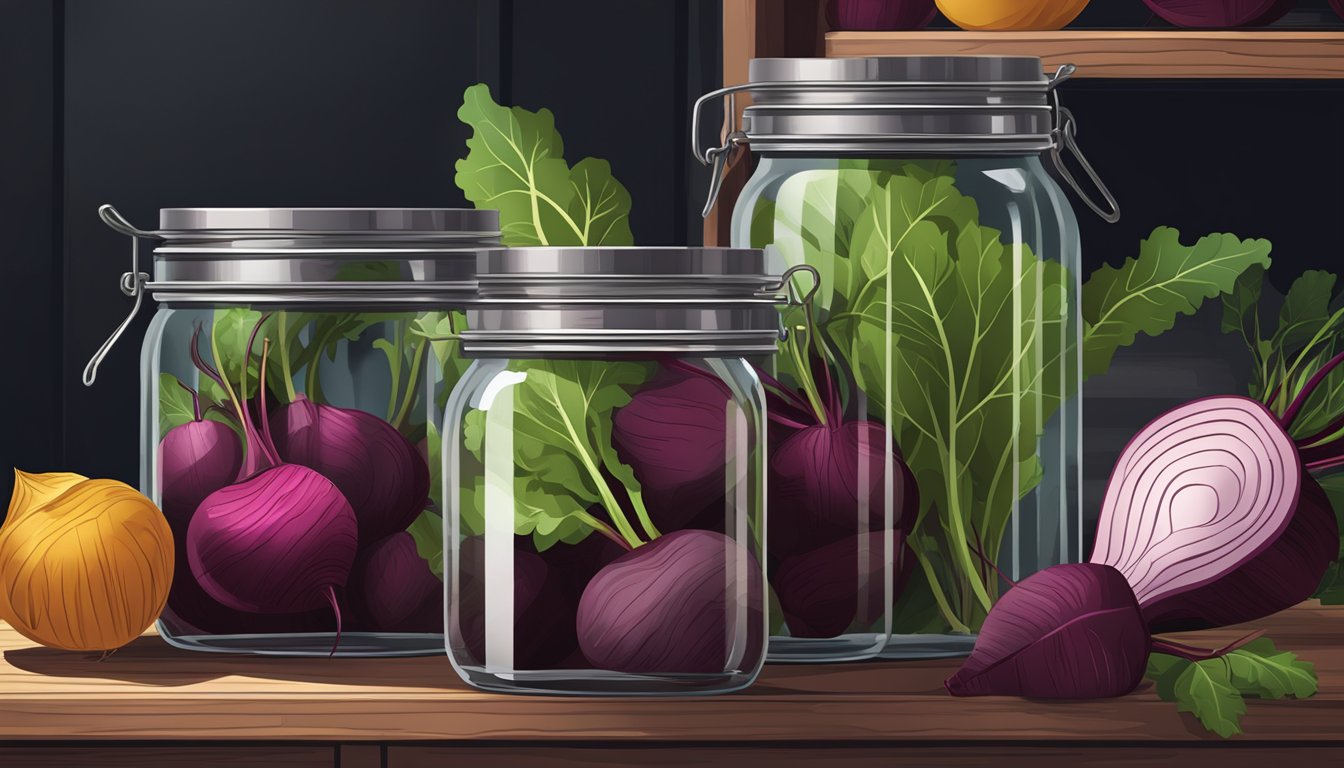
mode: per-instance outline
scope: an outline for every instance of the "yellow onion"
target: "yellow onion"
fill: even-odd
[[[937,0],[938,9],[956,25],[966,30],[1056,30],[1065,27],[1077,17],[1091,0]]]
[[[168,523],[156,505],[127,485],[113,480],[80,480],[58,491],[59,486],[77,476],[18,475],[7,521],[0,530],[0,616],[28,639],[49,647],[79,651],[108,651],[126,644],[144,632],[160,614],[166,602],[174,569],[174,546]]]
[[[37,474],[33,473],[26,473],[16,469],[13,490],[6,518],[11,519],[24,512],[43,505],[56,498],[72,486],[89,478],[75,473],[58,472]]]

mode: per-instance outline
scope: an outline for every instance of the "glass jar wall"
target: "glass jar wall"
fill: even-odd
[[[1005,585],[998,572],[1016,580],[1039,569],[1079,558],[1079,488],[1078,247],[1075,221],[1036,157],[946,160],[765,158],[737,204],[733,238],[765,248],[786,264],[809,263],[822,270],[826,282],[810,314],[794,309],[787,321],[796,329],[775,367],[789,388],[836,387],[834,419],[860,426],[874,446],[895,445],[894,456],[872,463],[868,509],[875,508],[884,467],[890,467],[895,487],[888,498],[897,542],[890,599],[862,569],[847,571],[858,590],[867,584],[874,616],[894,598],[891,655],[968,652],[976,630]],[[771,553],[793,546],[789,503],[771,504]],[[780,599],[786,572],[776,569],[770,576]],[[798,645],[773,635],[770,653]],[[847,517],[850,530],[863,528],[863,517]],[[797,362],[806,354],[816,361],[809,372]],[[786,605],[782,630],[792,637]]]
[[[454,467],[450,564],[449,652],[467,681],[484,688],[577,690],[582,693],[707,692],[740,688],[751,681],[763,657],[765,603],[761,571],[763,410],[759,385],[744,360],[681,358],[482,360],[473,367],[454,396],[445,433]]]
[[[449,513],[447,545],[449,655],[463,680],[483,689],[587,695],[695,695],[738,690],[752,683],[764,660],[766,636],[765,545],[765,393],[746,356],[773,349],[779,318],[760,251],[719,249],[517,249],[482,256],[480,300],[462,337],[464,354],[476,361],[450,397],[444,428],[444,474]]]
[[[442,645],[443,603],[439,514],[430,494],[429,445],[439,439],[428,418],[448,376],[457,370],[455,359],[438,360],[430,349],[432,329],[447,320],[448,312],[326,312],[269,306],[161,309],[145,342],[145,444],[154,447],[142,481],[169,520],[178,549],[174,582],[161,622],[162,635],[172,644],[199,649],[325,655],[377,655],[433,652]]]
[[[798,409],[816,419],[827,417],[892,448],[850,470],[849,496],[793,497],[791,506],[821,508],[842,498],[851,534],[866,529],[876,497],[886,506],[895,551],[885,593],[870,590],[869,617],[890,607],[888,657],[959,655],[970,651],[979,627],[1009,581],[1080,556],[1080,254],[1076,219],[1062,190],[1045,170],[1039,156],[1073,140],[1073,130],[1050,92],[1071,70],[1050,81],[1036,59],[1024,57],[895,57],[870,59],[753,61],[749,86],[753,101],[732,141],[750,145],[760,162],[733,207],[732,244],[764,248],[780,267],[809,264],[821,274],[821,286],[810,306],[785,313],[792,333],[774,363],[782,387],[806,393]],[[784,604],[783,623],[771,637],[771,660],[831,660],[848,628],[833,626],[829,638],[801,639]],[[785,604],[787,573],[775,557],[794,545],[790,500],[776,505],[772,486],[770,543],[773,593]],[[832,561],[836,582],[858,587],[875,582],[858,557]],[[715,149],[704,160],[727,156]]]
[[[168,643],[191,650],[285,655],[346,656],[404,655],[440,653],[443,645],[442,499],[429,463],[437,463],[442,409],[451,388],[467,367],[457,350],[463,304],[474,294],[475,255],[498,239],[495,212],[425,209],[164,209],[159,231],[138,231],[105,206],[101,215],[113,227],[138,241],[156,239],[153,282],[133,268],[122,285],[138,298],[147,291],[160,303],[142,347],[142,491],[159,505],[170,523],[176,550],[174,580],[158,629]],[[118,331],[85,371],[90,384]]]

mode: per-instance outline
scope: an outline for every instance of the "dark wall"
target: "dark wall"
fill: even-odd
[[[703,179],[685,160],[689,99],[718,82],[719,0],[377,0],[118,0],[3,0],[0,4],[0,48],[5,114],[21,118],[0,126],[0,159],[10,280],[22,286],[3,301],[21,375],[5,375],[18,415],[3,432],[4,497],[11,464],[32,471],[63,469],[133,481],[137,476],[139,344],[153,307],[146,307],[104,364],[92,389],[78,379],[88,357],[131,308],[116,283],[129,266],[129,242],[97,221],[97,205],[111,201],[137,226],[153,229],[161,206],[464,206],[452,177],[469,131],[455,117],[465,87],[487,81],[501,102],[554,111],[571,163],[587,154],[607,158],[635,200],[631,224],[642,243],[681,243],[699,236],[698,206],[693,213],[687,198]]]
[[[10,417],[0,429],[4,465],[136,479],[139,346],[149,308],[115,348],[91,390],[78,383],[86,359],[130,308],[115,286],[128,261],[128,243],[97,222],[97,204],[113,201],[134,223],[152,228],[158,207],[202,205],[462,205],[452,177],[467,134],[454,116],[465,86],[488,81],[501,101],[554,110],[571,162],[586,154],[605,157],[633,195],[635,237],[646,243],[696,242],[705,176],[686,151],[689,102],[719,81],[719,0],[117,0],[0,0],[0,224],[4,233],[6,354],[0,373]],[[1344,207],[1344,84],[1324,82],[1116,82],[1077,80],[1064,93],[1081,124],[1080,142],[1125,205],[1124,222],[1111,227],[1082,212],[1088,266],[1133,255],[1142,236],[1161,223],[1177,226],[1190,236],[1221,230],[1274,241],[1275,279],[1284,284],[1310,265],[1344,270],[1344,249],[1334,231]],[[1211,327],[1183,321],[1171,335],[1118,358],[1115,374],[1089,388],[1089,462],[1104,479],[1114,438],[1166,396],[1235,384],[1236,351]],[[1097,27],[1153,24],[1139,0],[1097,0],[1079,21]],[[1293,23],[1322,21],[1325,0],[1304,0]],[[1155,377],[1148,352],[1177,361]]]

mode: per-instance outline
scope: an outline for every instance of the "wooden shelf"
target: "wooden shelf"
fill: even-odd
[[[452,755],[508,754],[490,765],[525,765],[523,754],[551,767],[599,763],[592,751],[606,750],[611,764],[643,763],[618,750],[663,754],[668,766],[703,759],[712,764],[745,764],[767,755],[781,766],[830,764],[840,749],[873,757],[872,765],[890,765],[897,756],[928,766],[996,764],[1051,768],[1087,764],[1092,758],[1122,764],[1167,758],[1175,748],[1199,746],[1202,764],[1262,766],[1278,749],[1306,760],[1305,749],[1344,752],[1344,650],[1339,646],[1344,610],[1309,603],[1258,623],[1281,645],[1317,665],[1322,692],[1308,701],[1248,702],[1243,739],[1219,740],[1155,695],[1150,684],[1119,700],[1057,702],[998,697],[959,699],[946,695],[941,682],[957,668],[958,661],[880,662],[824,666],[768,666],[756,686],[739,695],[689,699],[589,699],[494,695],[465,688],[443,656],[409,659],[291,659],[201,654],[177,650],[148,634],[108,658],[38,648],[0,622],[0,764],[13,768],[15,754],[35,755],[56,742],[63,747],[131,752],[167,743],[226,754],[237,748],[320,743],[340,746],[344,768],[367,749],[389,748],[388,768],[453,764]],[[1188,635],[1187,641],[1213,647],[1243,634],[1245,627]],[[1259,743],[1254,762],[1236,758],[1247,740]],[[124,764],[103,758],[56,764]],[[317,764],[332,765],[329,751],[315,756]]]
[[[1289,79],[1344,78],[1344,31],[1156,31],[1072,30],[1037,32],[977,32],[927,30],[915,32],[832,32],[825,35],[826,56],[835,57],[886,55],[1041,55],[1050,70],[1065,62],[1079,66],[1078,77],[1110,78]]]

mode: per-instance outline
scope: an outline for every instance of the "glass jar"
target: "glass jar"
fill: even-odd
[[[449,656],[465,682],[485,690],[600,695],[696,695],[740,690],[754,681],[765,655],[764,533],[765,475],[765,408],[763,388],[746,356],[770,354],[778,337],[777,278],[766,275],[759,250],[660,248],[531,248],[485,253],[479,265],[479,302],[462,337],[464,355],[476,360],[450,397],[443,434],[449,521],[447,544]]]
[[[160,304],[143,343],[141,491],[161,507],[173,531],[177,552],[173,586],[157,628],[167,643],[190,650],[281,655],[395,656],[439,653],[443,647],[442,502],[428,466],[438,461],[440,415],[449,390],[466,368],[453,339],[474,290],[475,255],[499,242],[496,212],[447,209],[163,209],[158,231],[140,231],[106,205],[100,212],[107,224],[133,238],[133,268],[121,282],[138,306],[147,292]],[[139,271],[139,240],[155,240],[153,281]],[[98,362],[129,323],[129,317],[85,369],[85,384],[92,384]]]
[[[882,57],[851,59],[764,59],[751,62],[750,83],[705,96],[750,92],[740,131],[728,125],[726,146],[696,154],[716,166],[715,187],[735,146],[749,146],[760,161],[733,207],[731,244],[764,248],[779,268],[806,263],[819,270],[822,285],[810,307],[790,310],[785,322],[793,332],[774,364],[782,385],[803,393],[810,420],[828,419],[894,449],[865,461],[863,444],[836,458],[821,492],[770,504],[771,582],[783,608],[783,628],[771,638],[771,659],[832,660],[838,642],[863,625],[831,626],[832,639],[799,637],[790,614],[783,556],[789,546],[822,561],[826,544],[811,521],[822,508],[838,523],[831,536],[862,534],[882,520],[894,533],[893,565],[882,586],[861,556],[833,559],[811,593],[825,585],[869,620],[891,605],[885,657],[928,657],[969,653],[980,625],[1008,582],[1080,556],[1080,254],[1077,222],[1065,195],[1040,160],[1046,153],[1064,178],[1078,188],[1060,160],[1060,146],[1072,151],[1112,208],[1096,211],[1114,222],[1119,211],[1074,144],[1075,124],[1054,90],[1074,69],[1046,78],[1036,57]],[[770,466],[782,466],[778,447]]]

